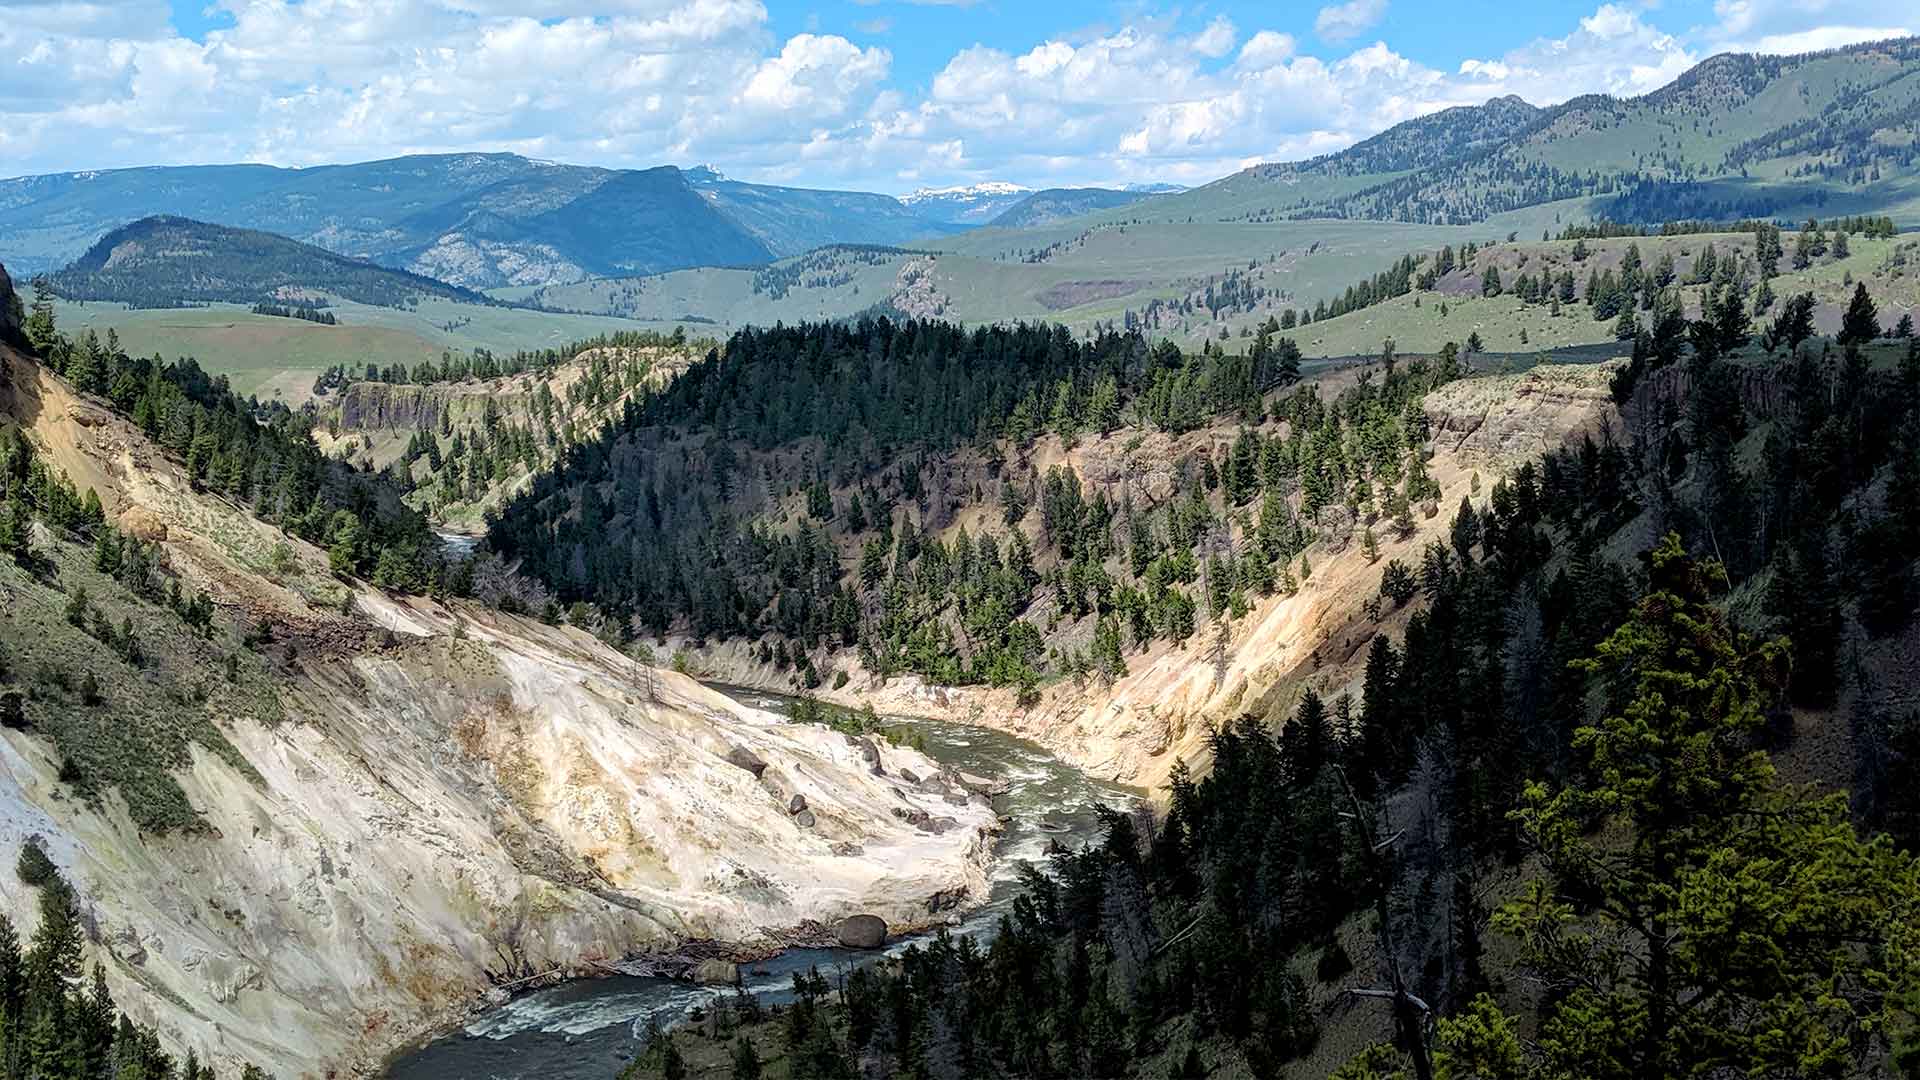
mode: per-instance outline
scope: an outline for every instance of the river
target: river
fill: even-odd
[[[388,1075],[394,1080],[608,1080],[637,1052],[649,1016],[669,1028],[693,1007],[734,991],[667,979],[623,976],[570,982],[528,994],[473,1018],[465,1027],[395,1061]],[[1042,860],[1052,840],[1077,848],[1098,836],[1098,806],[1126,806],[1140,793],[1093,780],[1033,744],[999,732],[958,723],[901,717],[887,719],[922,732],[929,757],[966,772],[1004,780],[1008,790],[994,800],[996,808],[1011,819],[997,842],[988,901],[968,912],[954,932],[988,939],[1018,891],[1018,862]],[[769,1003],[789,998],[792,974],[818,966],[824,973],[904,949],[914,938],[897,939],[882,953],[840,949],[793,949],[743,969],[746,989]],[[790,699],[749,690],[716,687],[750,705],[784,713]]]

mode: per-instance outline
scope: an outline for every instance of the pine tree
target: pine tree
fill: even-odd
[[[1732,632],[1714,601],[1727,582],[1719,563],[1692,561],[1671,533],[1649,556],[1649,593],[1582,668],[1613,679],[1618,698],[1606,719],[1577,733],[1575,744],[1587,758],[1582,781],[1557,790],[1531,782],[1515,817],[1549,870],[1497,916],[1498,926],[1521,937],[1530,967],[1570,990],[1543,1018],[1538,1044],[1551,1069],[1598,1080],[1736,1072],[1802,1076],[1851,1074],[1858,1051],[1900,1006],[1870,987],[1920,985],[1920,867],[1885,840],[1863,841],[1850,821],[1845,800],[1781,786],[1766,753],[1749,748],[1788,663],[1782,642],[1756,644]],[[1564,899],[1569,883],[1583,899],[1583,915]],[[1882,943],[1869,952],[1854,942]]]
[[[751,1040],[743,1035],[736,1039],[731,1055],[731,1080],[761,1080],[763,1069],[762,1063]]]
[[[1839,345],[1864,344],[1878,338],[1882,332],[1877,317],[1877,307],[1867,291],[1865,282],[1856,285],[1847,310],[1844,315],[1841,330],[1836,340]]]
[[[1636,312],[1630,307],[1622,307],[1613,330],[1615,341],[1629,341],[1634,340],[1638,333],[1638,322]]]

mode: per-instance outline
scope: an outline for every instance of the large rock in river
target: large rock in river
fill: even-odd
[[[738,964],[722,959],[708,959],[700,962],[693,970],[692,977],[694,982],[705,985],[738,985],[741,981]]]
[[[887,925],[883,919],[871,914],[860,914],[843,919],[835,928],[835,935],[841,945],[848,948],[869,949],[879,948],[886,943]]]

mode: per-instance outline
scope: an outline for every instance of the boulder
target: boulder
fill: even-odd
[[[165,542],[169,535],[168,525],[151,510],[145,507],[135,506],[129,508],[119,516],[117,525],[121,531],[144,542]]]
[[[811,828],[816,824],[816,820],[815,816],[811,810],[802,810],[798,814],[794,815],[793,819],[799,827],[806,828]]]
[[[797,815],[807,810],[808,806],[806,799],[803,795],[795,793],[788,802],[788,811],[790,815]]]
[[[756,755],[743,747],[736,746],[729,750],[726,759],[729,763],[752,773],[756,779],[760,778],[767,768],[767,764]]]
[[[741,981],[739,966],[733,962],[720,959],[709,959],[701,961],[693,970],[692,978],[694,982],[704,985],[738,985]]]
[[[835,927],[835,937],[841,945],[848,948],[871,949],[878,948],[885,944],[887,935],[887,923],[879,917],[869,914],[859,914],[841,920]]]
[[[996,796],[1006,794],[1010,789],[1010,784],[1003,779],[997,780],[961,771],[955,774],[960,785],[972,793],[988,796]]]

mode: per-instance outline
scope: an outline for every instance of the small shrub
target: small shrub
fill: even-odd
[[[1354,967],[1352,960],[1342,944],[1336,939],[1328,944],[1322,952],[1316,963],[1316,977],[1321,982],[1331,982],[1352,971]]]
[[[35,681],[41,689],[63,693],[71,689],[70,677],[66,670],[48,661],[42,661],[36,669]]]

